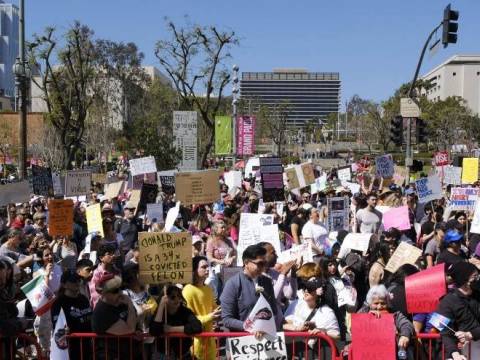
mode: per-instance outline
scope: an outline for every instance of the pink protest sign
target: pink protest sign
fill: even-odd
[[[396,228],[399,230],[407,230],[411,228],[408,211],[408,206],[401,206],[403,207],[393,208],[389,210],[383,214],[383,219],[384,229],[387,230],[391,228]]]
[[[436,152],[435,155],[435,165],[438,166],[442,166],[450,164],[449,163],[448,151],[442,151],[440,152]]]
[[[378,319],[374,314],[368,313],[366,314],[352,314],[352,322],[351,329],[352,341],[353,359],[358,360],[396,360],[395,328],[393,314],[383,312]]]
[[[407,308],[408,313],[428,313],[436,310],[440,297],[446,294],[446,285],[444,264],[440,264],[433,267],[409,276],[405,278],[405,285]]]
[[[254,155],[255,151],[255,144],[254,140],[255,130],[255,122],[256,118],[252,116],[243,116],[237,118],[236,124],[237,136],[237,155],[242,156],[247,156]]]

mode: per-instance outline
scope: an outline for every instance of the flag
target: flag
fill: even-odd
[[[53,291],[48,287],[44,279],[44,275],[39,275],[20,288],[30,302],[35,313],[40,316],[50,309],[52,304],[55,299],[55,295]]]
[[[448,325],[450,322],[452,320],[438,313],[434,312],[431,317],[429,321],[430,324],[435,328],[440,331],[443,331],[445,328],[449,328]]]
[[[50,359],[59,360],[68,360],[69,358],[68,348],[67,329],[68,328],[64,312],[61,307],[55,326],[54,330],[51,337],[51,348]]]
[[[273,336],[277,335],[276,334],[276,327],[274,315],[269,303],[261,293],[257,302],[246,320],[245,330],[251,333],[254,333],[258,331],[261,331]]]
[[[232,118],[229,116],[215,116],[215,153],[218,155],[229,155],[232,151]]]

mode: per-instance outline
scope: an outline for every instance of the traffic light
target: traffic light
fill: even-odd
[[[419,118],[417,119],[416,120],[416,130],[417,140],[417,144],[426,143],[427,141],[428,134],[427,129],[427,124],[425,120]]]
[[[456,22],[459,17],[459,12],[451,9],[450,3],[444,10],[443,25],[442,42],[445,49],[449,43],[457,43],[457,38],[458,22]]]
[[[424,163],[422,161],[416,160],[414,159],[411,167],[410,168],[411,171],[414,172],[419,172],[423,171]]]
[[[393,143],[397,146],[401,146],[403,141],[403,120],[402,116],[395,116],[391,121],[390,134],[390,138]]]

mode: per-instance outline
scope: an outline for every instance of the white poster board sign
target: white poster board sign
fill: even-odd
[[[474,212],[474,216],[472,222],[470,232],[473,233],[480,234],[480,200],[479,202],[477,198],[475,209]]]
[[[87,195],[91,187],[91,170],[74,170],[66,172],[65,183],[65,197]]]
[[[442,198],[442,187],[439,179],[437,175],[433,175],[426,178],[422,178],[416,181],[416,188],[418,196],[419,203],[426,203],[433,200]]]
[[[461,183],[462,167],[448,166],[444,166],[443,169],[443,183],[446,184],[457,185],[461,185]]]
[[[283,264],[294,260],[299,261],[301,257],[304,263],[313,262],[313,254],[310,242],[300,244],[293,244],[291,248],[281,252],[278,257],[277,262]]]
[[[256,244],[262,241],[267,241],[268,235],[264,234],[268,230],[272,230],[274,221],[274,215],[268,214],[242,213],[240,218],[239,233],[239,238],[237,248],[237,266],[243,266],[242,256],[244,249],[250,245]],[[280,249],[276,252],[280,254]]]
[[[343,182],[344,181],[351,181],[351,167],[349,166],[347,167],[339,168],[337,171],[338,179]]]
[[[148,157],[138,158],[129,160],[130,172],[132,176],[140,175],[141,174],[156,173],[157,171],[155,159],[152,155]]]
[[[193,170],[197,170],[197,111],[173,111],[173,128],[174,144],[176,148],[182,151],[182,156],[180,164],[178,165],[178,169],[184,171]]]
[[[223,174],[225,183],[228,187],[230,189],[228,190],[229,194],[235,194],[237,188],[242,188],[242,175],[241,171],[230,171]]]
[[[277,336],[265,335],[258,341],[254,336],[232,337],[228,338],[227,346],[230,357],[228,359],[237,360],[268,360],[272,359],[287,360],[287,349],[283,332],[275,334]]]
[[[155,204],[151,203],[147,204],[147,213],[146,213],[149,220],[155,223],[164,223],[163,214],[163,203]]]
[[[180,210],[180,201],[178,201],[175,206],[169,209],[165,220],[165,224],[164,231],[167,232],[171,232],[171,230],[178,215]]]

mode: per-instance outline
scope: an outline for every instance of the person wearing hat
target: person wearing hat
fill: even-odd
[[[442,222],[437,222],[434,227],[434,237],[427,242],[425,247],[424,254],[427,264],[427,268],[433,267],[435,263],[436,259],[440,252],[440,247],[443,242],[445,236],[446,228],[446,223]]]
[[[445,263],[445,267],[447,270],[450,266],[459,262],[463,262],[467,260],[465,256],[461,250],[461,244],[464,236],[455,230],[448,230],[445,235],[443,241],[443,249],[440,253],[437,258],[437,264]]]
[[[135,215],[136,205],[132,201],[128,201],[125,205],[123,209],[124,214],[123,218],[117,220],[114,224],[114,228],[115,232],[121,234],[123,240],[121,244],[120,243],[121,251],[124,253],[128,252],[138,241],[138,233],[141,229],[141,225]]]
[[[91,319],[92,311],[88,299],[80,293],[80,287],[81,277],[74,271],[68,270],[61,275],[61,283],[58,296],[53,303],[51,310],[53,329],[55,329],[55,325],[61,310],[63,310],[68,328],[70,333],[80,333],[91,332]],[[80,344],[81,339],[69,339],[69,359],[81,359]],[[90,349],[90,346],[84,341],[82,345],[83,349]],[[87,356],[83,353],[83,357]]]
[[[382,213],[375,208],[377,204],[377,197],[374,192],[367,194],[367,207],[357,211],[356,216],[358,231],[361,233],[369,233],[376,234],[379,232],[382,221]]]
[[[38,233],[40,232],[44,234],[45,238],[47,238],[50,242],[51,238],[48,232],[47,224],[46,219],[47,221],[47,214],[44,212],[37,212],[33,215],[34,227],[36,232]]]
[[[474,341],[471,346],[471,355],[470,359],[478,359],[480,355],[477,342],[480,338],[480,304],[473,295],[474,291],[480,290],[479,273],[477,269],[474,265],[467,262],[459,262],[452,265],[449,272],[457,288],[442,297],[438,306],[436,312],[449,319],[448,328],[446,327],[440,332],[445,350],[445,358],[454,360],[467,359],[461,352],[458,345],[464,345],[468,342]],[[468,353],[469,347],[464,348]]]

